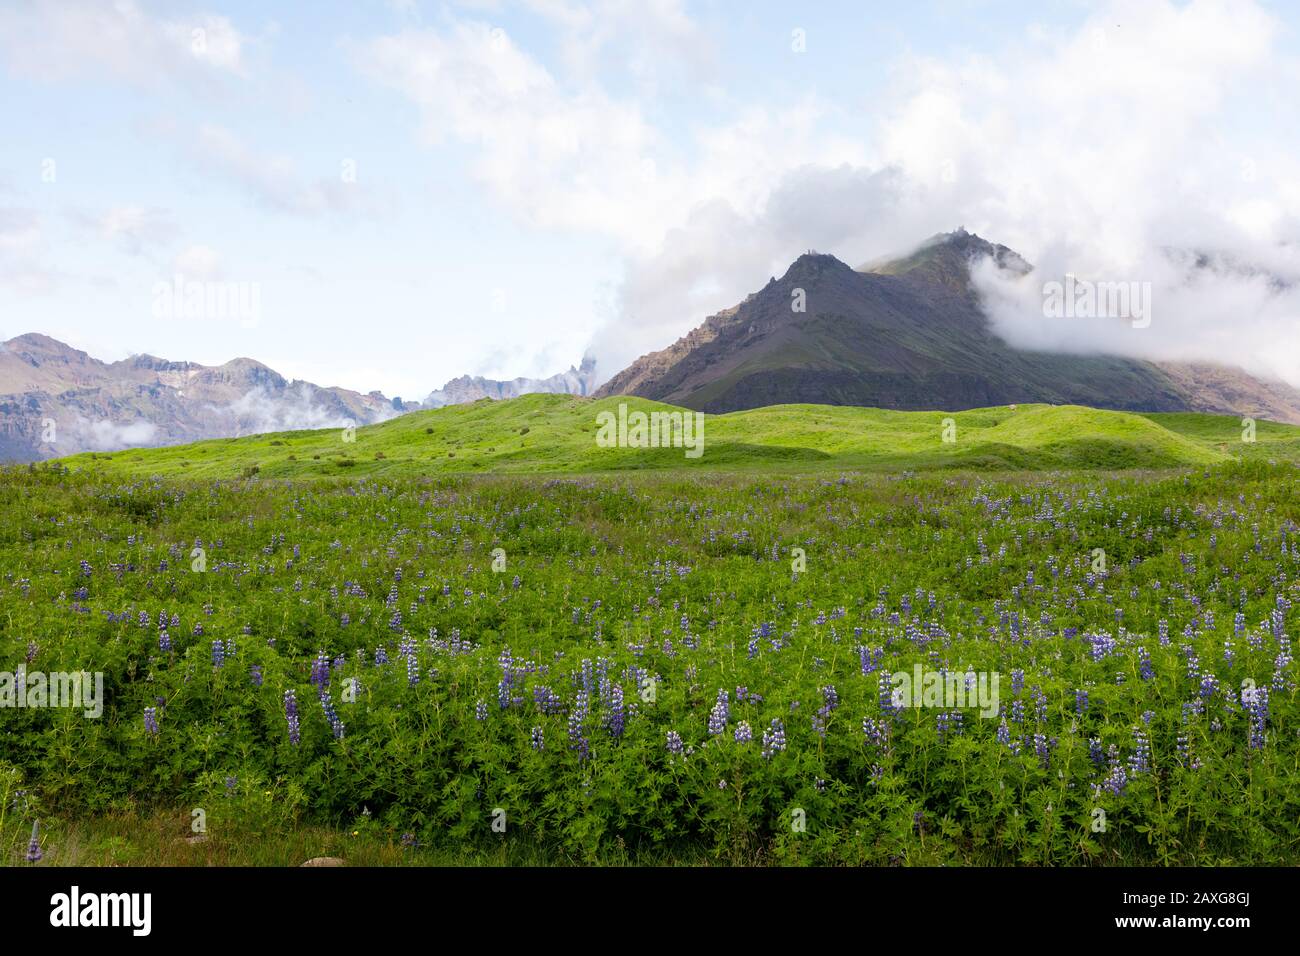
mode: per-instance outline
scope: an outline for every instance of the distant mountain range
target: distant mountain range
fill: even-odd
[[[518,378],[508,381],[495,380],[478,377],[462,376],[445,383],[442,388],[430,393],[423,403],[425,407],[441,407],[446,405],[469,403],[483,398],[506,399],[534,393],[548,393],[587,396],[596,389],[596,363],[593,357],[585,357],[580,366],[544,379]]]
[[[257,361],[243,357],[215,367],[142,355],[108,364],[42,334],[26,334],[0,344],[0,460],[28,461],[83,452],[161,445],[274,431],[373,424],[413,410],[542,392],[595,397],[634,395],[713,413],[795,403],[864,406],[903,410],[960,410],[1018,403],[1072,404],[1127,411],[1203,411],[1300,424],[1300,390],[1213,363],[1152,362],[1111,356],[1034,352],[1012,348],[993,332],[969,277],[972,260],[989,255],[1004,269],[1027,273],[1031,267],[1012,250],[962,230],[934,237],[909,256],[852,268],[830,254],[800,255],[784,274],[733,307],[719,312],[666,349],[642,356],[598,389],[594,357],[549,378],[502,381],[461,375],[418,403],[287,379]]]
[[[140,355],[109,364],[47,336],[31,332],[0,343],[0,461],[32,461],[90,451],[110,451],[128,447],[172,445],[209,438],[225,438],[275,431],[373,424],[413,410],[477,401],[482,398],[504,399],[535,392],[590,395],[595,383],[595,359],[585,359],[580,367],[547,378],[501,381],[465,376],[451,380],[421,403],[388,398],[378,391],[365,393],[286,378],[254,359],[238,358],[217,367]]]
[[[1129,411],[1207,411],[1300,423],[1300,392],[1284,383],[1264,381],[1242,371],[1206,363],[1151,362],[1108,356],[1022,351],[1009,346],[993,332],[970,280],[970,263],[989,255],[1003,268],[1025,273],[1031,267],[1014,251],[960,230],[934,237],[909,256],[853,269],[832,255],[810,253],[800,256],[780,279],[773,277],[762,290],[714,316],[666,349],[642,356],[596,391],[596,397],[630,394],[715,413],[788,403],[856,405],[905,410],[958,410],[1016,403],[1074,404]],[[801,296],[806,311],[791,308]]]
[[[378,392],[364,394],[341,388],[324,388],[306,381],[290,381],[256,360],[240,357],[217,367],[170,361],[143,354],[108,364],[47,336],[32,333],[0,343],[0,460],[29,461],[87,451],[174,444],[206,438],[237,436],[277,430],[371,424],[421,406],[388,399]]]

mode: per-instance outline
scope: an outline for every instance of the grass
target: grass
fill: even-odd
[[[1138,414],[1069,406],[1025,405],[954,412],[905,412],[846,406],[784,405],[705,417],[705,454],[689,460],[680,449],[601,448],[596,443],[597,415],[627,402],[629,408],[646,411],[683,411],[662,403],[619,397],[598,400],[552,395],[531,395],[506,401],[486,401],[407,415],[356,430],[351,442],[340,428],[274,433],[161,448],[75,455],[61,460],[69,469],[126,477],[174,476],[199,479],[251,477],[299,479],[340,477],[502,473],[604,473],[643,470],[813,471],[850,469],[891,471],[951,469],[1012,470],[1096,469],[1111,470],[1195,467],[1242,458],[1300,459],[1300,427],[1261,421],[1254,444],[1243,442],[1240,422],[1232,417],[1191,414]],[[945,420],[955,423],[954,442],[942,441]]]

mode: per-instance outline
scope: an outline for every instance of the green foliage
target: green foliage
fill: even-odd
[[[626,853],[742,864],[1294,864],[1300,856],[1300,758],[1294,664],[1284,663],[1300,572],[1300,471],[1254,459],[1167,475],[1082,473],[988,477],[969,471],[903,475],[658,473],[589,477],[391,477],[293,483],[260,476],[240,481],[134,480],[47,468],[10,470],[0,481],[0,670],[102,672],[105,711],[95,720],[72,708],[0,709],[1,834],[12,857],[39,811],[67,818],[201,807],[209,833],[256,840],[317,825],[381,841],[411,834],[425,847],[483,852],[521,838],[556,860],[598,862]],[[961,727],[941,732],[938,709],[882,710],[880,673],[924,669],[999,673],[1002,716],[989,720],[965,709]],[[1244,680],[1271,689],[1259,746],[1250,746],[1255,719],[1239,697]],[[968,426],[1027,434],[1045,426],[987,409]],[[1107,775],[1140,756],[1135,729],[1150,739],[1149,765],[1112,793]],[[311,677],[319,653],[327,658],[329,706],[344,726],[337,737]],[[283,694],[295,691],[301,740],[291,743]],[[763,754],[773,719],[782,721],[787,747]],[[729,704],[722,734],[708,728],[720,690]],[[864,719],[890,726],[885,743],[864,732]],[[206,571],[191,571],[194,547],[206,552]],[[145,729],[147,707],[156,708],[158,733]]]

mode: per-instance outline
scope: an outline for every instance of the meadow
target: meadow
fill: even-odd
[[[846,458],[868,454],[837,417],[907,415],[858,409],[789,416],[767,448],[818,450],[823,456],[734,449],[736,468],[673,467],[634,471],[635,449],[600,473],[529,474],[421,473],[420,461],[447,461],[444,430],[502,409],[474,406],[393,420],[328,451],[360,462],[318,477],[294,471],[323,466],[301,450],[338,441],[337,433],[296,433],[7,469],[0,478],[0,670],[103,672],[104,714],[92,720],[75,708],[0,708],[0,860],[23,865],[38,818],[41,862],[161,861],[284,862],[319,845],[354,862],[631,862],[749,864],[1235,865],[1300,863],[1300,734],[1291,641],[1300,586],[1300,468],[1284,453],[1296,431],[1261,423],[1261,447],[1228,453],[1237,424],[1200,417],[1120,416],[1129,436],[1064,433],[998,409],[957,415],[1003,434],[957,468],[921,448],[876,449],[905,468],[847,468]],[[974,708],[900,705],[889,675],[917,668],[944,676],[999,675],[1000,702],[987,719]],[[1152,469],[993,469],[1009,449],[1052,445],[1066,459],[1091,439],[1129,456],[1152,447]],[[499,421],[501,436],[560,428],[534,411],[566,412],[568,400],[529,397]],[[506,447],[480,420],[461,434],[484,457]],[[730,436],[711,416],[709,441]],[[735,446],[759,444],[737,429]]]

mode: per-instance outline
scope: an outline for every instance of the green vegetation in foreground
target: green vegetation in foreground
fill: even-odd
[[[169,860],[293,863],[324,853],[360,863],[398,863],[405,836],[426,848],[416,862],[622,862],[926,865],[1294,865],[1300,861],[1300,715],[1293,647],[1300,587],[1300,467],[1247,460],[1160,474],[733,474],[664,472],[591,476],[393,477],[325,482],[141,479],[23,468],[0,472],[0,671],[103,673],[102,715],[55,707],[0,708],[0,861],[20,861],[33,820],[45,821],[42,849],[49,863]],[[895,709],[890,673],[1000,674],[996,713],[951,704]],[[203,808],[209,842],[183,846],[186,808]],[[505,836],[491,830],[498,807],[509,817]]]
[[[342,429],[287,432],[201,442],[182,446],[72,456],[60,461],[71,469],[125,476],[320,478],[468,473],[587,473],[672,469],[772,471],[980,469],[989,471],[1080,469],[1166,469],[1246,458],[1300,459],[1300,427],[1260,421],[1255,444],[1242,443],[1239,419],[1194,414],[1146,415],[1070,406],[1027,405],[955,412],[905,412],[845,406],[785,405],[705,417],[705,451],[700,458],[688,459],[682,449],[600,448],[596,443],[597,415],[626,402],[630,410],[683,412],[670,405],[634,398],[586,399],[553,395],[530,395],[506,401],[490,401],[409,414],[355,431],[355,441],[345,442]],[[943,421],[950,416],[956,423],[956,442],[942,442]]]

